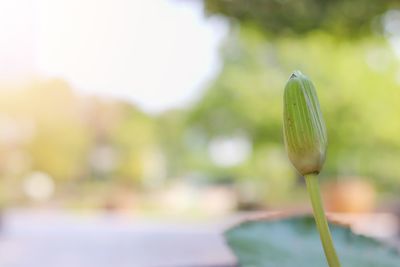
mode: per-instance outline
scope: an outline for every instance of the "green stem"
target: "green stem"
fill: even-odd
[[[305,178],[307,187],[313,208],[315,221],[318,229],[325,254],[328,263],[330,267],[340,267],[340,263],[333,244],[329,228],[327,221],[322,203],[319,186],[318,179],[317,175],[306,175]]]

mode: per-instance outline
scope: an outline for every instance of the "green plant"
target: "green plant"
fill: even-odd
[[[310,80],[299,71],[295,71],[291,76],[285,87],[284,98],[284,133],[286,148],[289,158],[299,173],[305,177],[305,178],[313,209],[316,223],[327,260],[330,267],[339,267],[340,263],[334,247],[322,203],[317,176],[321,170],[325,160],[327,144],[327,137],[325,124],[321,112],[317,95],[314,86]]]
[[[290,160],[299,173],[305,178],[314,213],[314,220],[309,217],[294,218],[282,220],[272,220],[248,222],[235,227],[226,232],[225,236],[228,244],[238,258],[240,266],[247,267],[279,267],[325,266],[318,239],[317,228],[326,259],[330,267],[341,267],[333,242],[321,199],[317,175],[324,164],[327,146],[327,137],[326,130],[315,88],[311,81],[299,71],[295,71],[291,76],[285,87],[284,98],[284,135],[286,149]],[[347,266],[356,267],[380,266],[391,267],[398,266],[400,257],[397,252],[372,239],[353,234],[347,227],[331,225],[333,235],[338,243],[342,262]]]

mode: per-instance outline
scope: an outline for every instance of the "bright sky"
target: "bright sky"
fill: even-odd
[[[19,79],[33,74],[45,77],[60,77],[65,79],[81,92],[88,92],[114,96],[130,100],[151,113],[187,104],[196,97],[204,86],[216,73],[220,66],[218,47],[227,31],[227,25],[225,21],[215,18],[204,18],[201,1],[164,0],[7,0],[0,0],[0,79]]]

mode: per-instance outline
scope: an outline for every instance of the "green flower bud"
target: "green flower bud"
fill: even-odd
[[[303,74],[299,71],[295,71],[289,79],[286,85],[284,93],[284,136],[286,149],[290,160],[299,173],[303,175],[312,174],[318,174],[323,166],[325,160],[327,144],[327,138],[326,129],[315,88],[311,81]]]

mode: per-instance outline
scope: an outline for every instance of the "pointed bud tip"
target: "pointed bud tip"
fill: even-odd
[[[304,76],[304,75],[301,71],[297,70],[295,71],[291,74],[291,75],[289,79],[298,78],[296,77]]]

